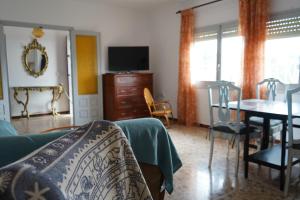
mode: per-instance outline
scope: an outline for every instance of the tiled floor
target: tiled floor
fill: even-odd
[[[207,129],[198,127],[188,128],[178,125],[174,125],[169,131],[171,136],[183,163],[183,167],[174,175],[174,192],[170,195],[166,195],[165,199],[182,200],[230,199],[239,200],[275,200],[283,199],[283,193],[279,189],[279,171],[275,170],[270,170],[265,167],[258,168],[256,164],[250,164],[249,175],[248,180],[244,179],[243,171],[242,153],[241,152],[239,174],[236,179],[234,174],[235,164],[235,149],[230,149],[230,154],[228,159],[226,159],[227,147],[227,142],[222,139],[217,139],[215,145],[213,160],[211,170],[208,167],[208,159],[210,142],[206,139]],[[291,192],[287,199],[300,199],[300,192],[296,184],[290,188]],[[299,167],[294,167],[293,173],[294,180],[297,181],[297,176],[299,173]]]
[[[46,130],[53,128],[59,127],[68,126],[72,124],[72,120],[71,115],[65,114],[63,115],[59,115],[54,117],[51,115],[44,116],[38,117],[32,117],[28,119],[26,118],[12,119],[12,122],[15,127],[18,131],[20,133],[39,133]]]
[[[235,178],[234,172],[235,160],[235,149],[231,149],[229,158],[226,160],[227,142],[221,139],[216,139],[213,161],[211,170],[207,168],[208,162],[209,148],[210,142],[206,139],[207,129],[196,127],[188,128],[175,124],[168,130],[183,163],[183,167],[176,172],[174,176],[174,192],[170,195],[166,194],[165,200],[201,200],[214,199],[219,200],[223,199],[244,200],[275,200],[284,199],[283,194],[279,189],[279,172],[275,170],[270,170],[265,167],[258,168],[256,164],[250,164],[249,174],[249,178],[247,181],[243,175],[243,171],[242,152],[240,159],[240,166],[238,178]],[[71,121],[70,116],[62,115],[55,118],[50,116],[27,119],[23,119],[13,120],[13,123],[18,130],[22,132],[38,133],[43,130],[55,127],[70,125]],[[294,184],[290,187],[290,194],[287,200],[296,199],[300,199],[300,185]],[[293,173],[294,182],[299,183],[297,177],[299,174],[299,167],[294,167]]]

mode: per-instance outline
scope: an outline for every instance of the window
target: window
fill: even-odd
[[[194,44],[191,50],[191,66],[192,76],[191,74],[192,83],[195,83],[199,81],[215,81],[217,77],[217,70],[216,66],[217,62],[217,33],[215,32],[209,32],[211,33],[206,32],[206,33],[199,35]]]
[[[225,80],[239,83],[241,75],[241,67],[243,47],[243,42],[242,37],[238,36],[237,24],[223,25],[212,27],[207,28],[208,30],[203,31],[199,30],[195,36],[195,42],[192,48],[191,59],[192,82],[195,83],[201,81],[206,81]]]
[[[234,82],[239,85],[242,77],[243,55],[243,38],[238,34],[237,23],[229,23],[212,27],[202,28],[196,31],[195,38],[195,43],[192,48],[191,63],[192,79],[193,83],[201,81],[207,81],[224,80]],[[276,78],[287,84],[298,84],[300,80],[300,16],[299,12],[297,14],[293,13],[286,15],[278,15],[267,23],[268,35],[265,48],[265,59],[264,78]]]
[[[272,39],[267,41],[265,51],[265,64],[264,75],[266,79],[271,77],[276,78],[287,84],[297,84],[299,81],[299,72],[300,50],[300,37],[290,37],[292,38]]]
[[[241,81],[242,68],[243,48],[243,39],[242,37],[238,35],[238,31],[237,28],[233,28],[230,30],[226,30],[222,31],[222,35],[221,56],[221,80],[224,80],[233,82],[239,84]]]
[[[265,64],[264,75],[266,79],[271,77],[276,78],[287,84],[295,84],[299,83],[299,79],[300,51],[300,15],[295,17],[280,17],[274,20],[268,21],[268,40],[266,41],[265,52]]]

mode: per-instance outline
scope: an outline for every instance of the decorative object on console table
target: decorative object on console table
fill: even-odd
[[[28,118],[30,117],[28,109],[29,97],[29,91],[37,91],[41,92],[49,90],[52,91],[51,107],[52,115],[54,116],[58,114],[56,111],[56,109],[54,103],[59,100],[60,97],[64,90],[63,86],[64,85],[60,84],[56,86],[41,86],[23,87],[13,87],[14,91],[14,98],[18,104],[24,105],[23,106],[23,111],[21,111],[21,115],[22,117],[25,116]],[[23,92],[21,91],[25,91],[26,98],[25,101],[19,100],[18,97],[19,92]]]
[[[104,118],[108,120],[116,120],[136,118],[149,116],[149,112],[143,96],[143,91],[145,87],[149,88],[152,93],[153,91],[153,73],[129,73],[115,74],[109,73],[103,75],[103,84],[104,92],[103,90],[104,106]]]

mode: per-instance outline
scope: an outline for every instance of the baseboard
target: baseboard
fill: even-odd
[[[200,127],[205,128],[209,128],[211,126],[203,124],[199,124]]]
[[[194,125],[199,126],[203,128],[209,128],[209,125],[201,124],[202,123],[197,123]],[[176,118],[169,118],[172,120],[176,122],[178,122],[178,119]]]
[[[30,114],[30,118],[33,117],[39,117],[43,116],[52,115],[52,112],[48,112],[50,113],[42,113],[34,114]],[[13,116],[10,118],[15,119],[26,118],[26,116]],[[56,112],[59,114],[70,114],[70,111],[59,111],[61,112]]]

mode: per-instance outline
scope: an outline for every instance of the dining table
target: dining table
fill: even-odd
[[[258,99],[247,99],[240,101],[240,111],[243,111],[245,113],[245,117],[246,133],[244,144],[244,162],[245,166],[244,173],[245,178],[248,178],[248,172],[249,162],[256,163],[260,165],[269,167],[280,171],[280,189],[283,190],[284,188],[285,174],[285,170],[287,166],[287,144],[286,140],[287,130],[287,126],[288,114],[287,103],[283,101],[274,101]],[[249,118],[253,116],[263,118],[263,132],[261,148],[253,154],[249,155],[249,131],[250,133]],[[281,137],[282,139],[280,144],[276,144],[271,147],[268,147],[269,142],[269,138],[270,120],[274,120],[272,119],[280,120],[282,123]],[[293,117],[300,117],[300,103],[293,103]],[[237,109],[237,101],[229,102],[229,108],[233,110]],[[300,163],[300,159],[295,159],[292,164]]]

